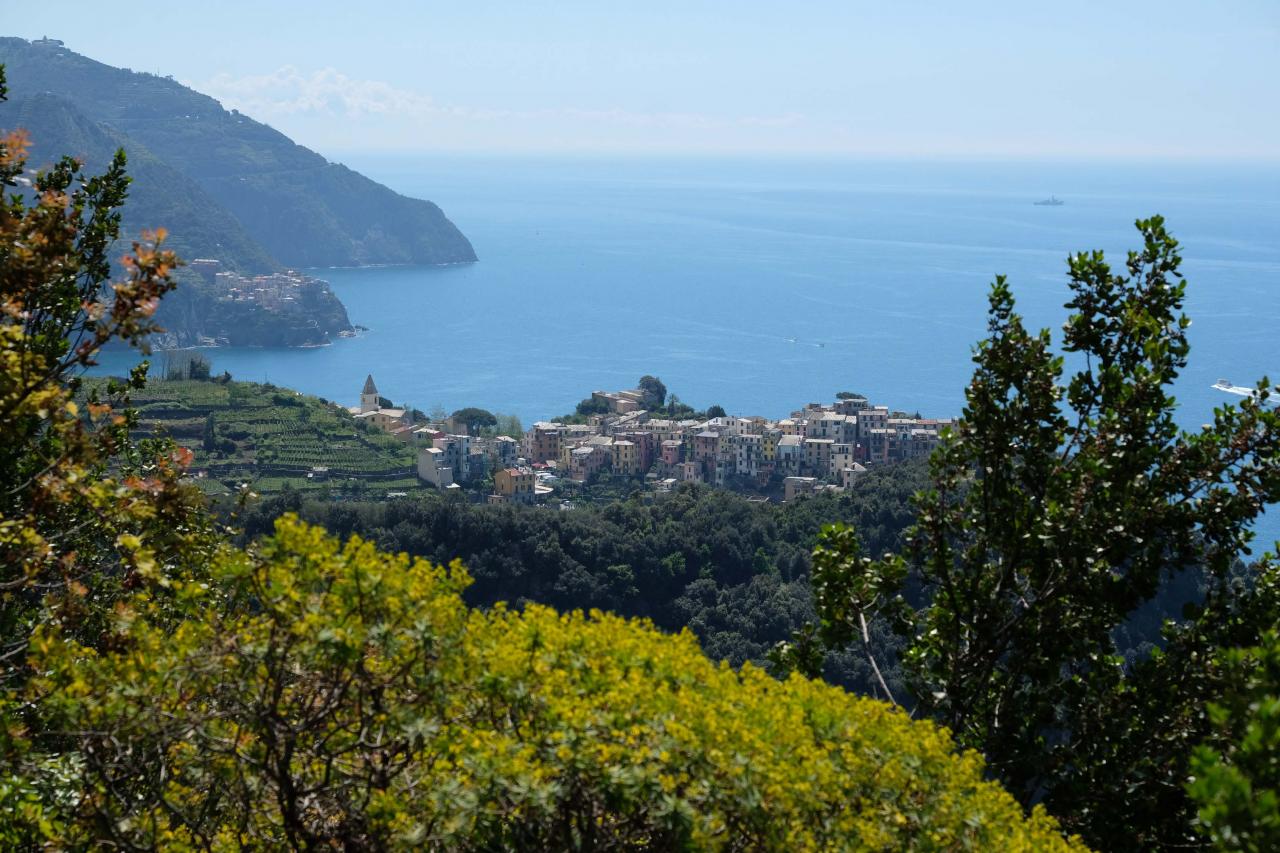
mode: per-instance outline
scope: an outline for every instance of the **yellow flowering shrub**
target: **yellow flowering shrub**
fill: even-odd
[[[783,683],[748,665],[739,672],[707,660],[690,633],[666,636],[645,623],[594,612],[562,615],[544,607],[480,612],[462,603],[466,571],[382,553],[356,538],[343,545],[319,530],[285,518],[255,552],[222,557],[211,582],[174,583],[191,616],[173,628],[153,622],[143,597],[117,610],[114,642],[92,651],[46,626],[33,640],[34,690],[66,737],[78,743],[80,796],[67,813],[68,841],[231,849],[252,846],[473,849],[515,848],[1083,850],[1039,810],[1028,817],[1001,787],[984,780],[981,758],[956,749],[946,732],[885,705],[797,676]]]
[[[82,764],[75,740],[44,729],[41,706],[27,699],[32,675],[29,643],[39,626],[55,626],[63,640],[94,648],[120,641],[110,624],[116,607],[146,590],[152,597],[151,620],[164,619],[170,577],[189,577],[215,563],[213,554],[225,546],[198,490],[182,480],[190,452],[160,438],[134,440],[130,433],[137,421],[127,396],[145,380],[146,362],[136,366],[126,382],[111,380],[86,390],[80,379],[109,341],[141,346],[156,328],[154,316],[159,300],[175,286],[171,274],[179,260],[163,247],[163,228],[132,244],[132,253],[119,259],[120,208],[130,184],[121,150],[102,174],[89,175],[78,161],[68,156],[35,173],[27,165],[28,134],[0,131],[0,851],[32,849],[66,835],[61,820],[79,804]],[[0,102],[6,99],[4,68],[0,64]],[[184,619],[187,609],[179,606],[169,614]]]

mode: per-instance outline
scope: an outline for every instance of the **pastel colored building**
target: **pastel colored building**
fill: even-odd
[[[891,441],[895,435],[894,431],[886,428],[873,427],[863,430],[863,442],[866,449],[866,459],[869,464],[882,464],[890,461],[890,449]]]
[[[703,482],[701,467],[699,464],[693,461],[687,461],[679,464],[676,469],[677,479],[683,482]]]
[[[805,421],[792,418],[785,418],[777,422],[775,426],[783,435],[798,436],[804,436]]]
[[[682,460],[683,442],[672,439],[662,441],[661,458],[662,464],[672,467],[679,465]]]
[[[776,447],[776,470],[785,474],[798,474],[804,463],[804,438],[798,435],[790,434],[784,434],[778,440]]]
[[[777,444],[783,433],[775,427],[767,428],[762,434],[761,439],[761,453],[763,463],[771,467],[776,460],[776,454]]]
[[[714,462],[717,454],[720,442],[720,434],[709,429],[695,434],[693,444],[693,460],[700,463]]]
[[[839,485],[845,489],[850,488],[856,480],[866,473],[867,470],[862,464],[854,463],[849,466],[840,470],[838,478]]]
[[[857,417],[850,421],[851,416],[829,412],[824,412],[819,416],[810,420],[806,427],[805,437],[810,438],[831,439],[838,442],[853,442],[852,430]]]
[[[833,444],[830,458],[828,475],[834,480],[839,480],[839,473],[857,462],[856,455],[856,446],[848,443],[838,443]]]
[[[488,442],[486,447],[491,460],[499,467],[510,467],[515,465],[519,456],[519,442],[510,436],[500,435]]]
[[[610,463],[612,454],[607,446],[584,444],[571,450],[568,472],[569,478],[581,482],[587,482],[600,470]]]
[[[433,439],[433,448],[442,451],[444,462],[452,471],[455,482],[462,483],[482,477],[487,469],[487,455],[473,445],[473,438],[466,435],[446,434]]]
[[[632,442],[635,446],[637,458],[636,465],[637,473],[648,472],[658,458],[658,447],[656,437],[653,433],[641,430],[631,430],[615,434],[615,438]]]
[[[879,407],[870,407],[859,412],[857,416],[861,434],[864,436],[869,429],[883,429],[888,427],[889,412],[887,407],[877,406]]]
[[[763,454],[762,450],[763,440],[762,435],[746,433],[734,436],[732,440],[734,455],[734,470],[736,474],[749,477],[758,477],[761,471]]]
[[[494,497],[498,497],[502,502],[533,503],[535,495],[535,476],[532,469],[522,466],[498,469],[494,476]]]
[[[627,440],[615,440],[611,447],[612,454],[611,461],[613,472],[627,476],[634,476],[641,473],[638,449],[634,442]]]
[[[804,444],[804,465],[807,472],[811,475],[827,476],[830,471],[830,463],[833,447],[835,443],[831,438],[806,438]]]
[[[433,447],[420,450],[418,455],[417,468],[418,477],[442,490],[454,484],[452,470],[446,463],[444,459],[444,451]]]
[[[537,422],[526,433],[526,441],[525,455],[530,462],[545,462],[560,459],[562,441],[565,434],[564,425],[552,422]]]
[[[854,395],[848,398],[839,400],[832,406],[834,411],[841,414],[852,415],[856,415],[865,409],[871,408],[867,398],[861,395]]]
[[[784,501],[788,502],[804,495],[812,494],[817,490],[818,484],[817,478],[811,477],[789,476],[784,479]]]

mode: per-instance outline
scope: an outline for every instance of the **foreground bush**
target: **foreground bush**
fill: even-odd
[[[548,609],[471,611],[461,601],[466,571],[386,555],[356,538],[343,545],[290,517],[254,554],[223,557],[211,583],[173,583],[190,616],[171,631],[152,624],[145,597],[117,610],[115,635],[104,649],[92,650],[46,626],[33,641],[34,686],[55,741],[75,744],[75,758],[33,785],[36,790],[74,790],[61,814],[45,813],[47,830],[69,842],[215,847],[267,846],[594,849],[617,847],[963,849],[1072,849],[1040,811],[1029,819],[1001,788],[982,779],[982,762],[974,753],[957,753],[945,731],[881,704],[797,676],[783,684],[748,666],[739,673],[706,660],[690,634],[666,637],[647,625],[597,613],[560,615]]]

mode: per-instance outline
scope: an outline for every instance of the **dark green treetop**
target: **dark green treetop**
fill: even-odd
[[[468,435],[478,435],[483,429],[495,426],[497,422],[497,417],[487,410],[474,407],[467,407],[454,412],[450,417],[455,424],[465,426]]]
[[[644,394],[645,408],[649,410],[659,409],[664,405],[667,394],[667,388],[658,377],[646,375],[640,378],[638,387]]]
[[[1116,272],[1099,251],[1069,257],[1071,291],[1062,347],[1079,367],[1063,386],[1063,357],[1052,353],[1049,330],[1027,331],[1003,276],[991,289],[988,337],[978,345],[964,413],[931,459],[931,488],[916,496],[917,520],[903,553],[864,558],[851,531],[832,529],[815,556],[814,583],[821,625],[780,651],[783,662],[810,669],[818,646],[868,645],[865,624],[874,617],[889,618],[908,641],[904,659],[917,709],[950,727],[960,741],[984,752],[994,773],[1026,804],[1043,802],[1071,829],[1105,850],[1194,843],[1193,809],[1184,789],[1192,745],[1207,732],[1203,703],[1222,687],[1214,650],[1253,642],[1278,612],[1270,562],[1256,566],[1242,582],[1235,576],[1257,515],[1280,496],[1280,415],[1267,408],[1265,379],[1256,398],[1216,411],[1213,423],[1191,434],[1176,427],[1170,386],[1186,363],[1188,348],[1178,247],[1159,216],[1136,223],[1144,245]],[[1118,654],[1115,634],[1185,572],[1203,572],[1204,598],[1164,632],[1163,648],[1130,663]]]

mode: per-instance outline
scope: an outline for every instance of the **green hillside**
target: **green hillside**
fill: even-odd
[[[476,260],[471,244],[434,203],[403,196],[294,142],[275,130],[237,112],[228,112],[216,101],[168,78],[107,66],[52,43],[34,43],[18,38],[0,38],[0,53],[14,98],[49,93],[65,98],[84,116],[114,133],[129,154],[146,152],[198,186],[215,204],[196,204],[181,193],[172,201],[192,216],[207,217],[217,207],[219,216],[232,216],[260,245],[257,259],[268,256],[289,267],[344,266],[378,263],[456,263]],[[148,207],[145,196],[136,196],[129,209],[137,221],[160,222],[161,209]],[[78,132],[65,139],[54,133],[40,143],[50,151],[77,151]],[[0,126],[12,126],[16,103],[0,109]],[[220,256],[212,249],[196,248],[201,256]],[[234,262],[252,266],[248,254]],[[181,230],[176,220],[170,227],[176,234]],[[157,188],[156,197],[164,196],[167,188]]]
[[[191,179],[162,161],[140,142],[117,130],[93,121],[67,99],[50,93],[38,93],[18,98],[0,108],[0,125],[25,128],[31,137],[28,168],[44,168],[66,153],[81,159],[91,175],[103,172],[119,147],[128,153],[128,171],[132,179],[129,202],[124,209],[121,233],[123,240],[136,239],[142,230],[164,226],[169,233],[168,245],[182,257],[215,257],[231,269],[248,274],[272,271],[280,266],[236,218]]]
[[[167,435],[196,454],[192,467],[203,490],[212,495],[229,493],[250,482],[257,492],[276,492],[288,485],[299,490],[329,490],[377,497],[388,492],[421,488],[414,471],[416,455],[408,445],[355,419],[341,406],[288,389],[257,383],[152,379],[146,388],[130,395],[141,416],[140,432],[145,435]],[[314,472],[315,467],[328,468],[327,472]]]

